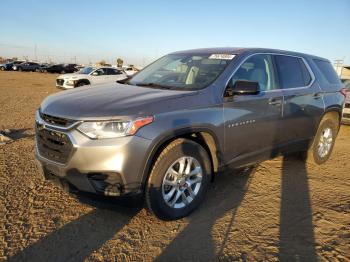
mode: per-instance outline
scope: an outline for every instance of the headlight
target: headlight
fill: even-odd
[[[111,121],[89,122],[83,122],[78,128],[78,130],[90,138],[94,139],[113,138],[121,137],[130,135],[134,135],[140,128],[153,122],[154,117],[146,117],[144,118],[140,118],[133,121]]]

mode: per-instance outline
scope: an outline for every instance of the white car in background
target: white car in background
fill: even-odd
[[[68,74],[64,74],[57,77],[56,82],[56,87],[63,89],[70,89],[86,85],[92,85],[108,83],[113,83],[119,80],[125,80],[128,76],[124,71],[116,68],[110,67],[85,67],[75,73]]]
[[[345,124],[350,124],[350,89],[347,90],[347,95],[345,101],[342,113],[342,123]]]
[[[132,66],[123,66],[122,68],[128,76],[132,76],[133,75],[139,71],[138,69]]]

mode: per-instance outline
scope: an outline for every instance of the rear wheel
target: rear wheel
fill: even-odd
[[[6,69],[4,67],[0,67],[0,70],[3,71]]]
[[[21,66],[20,68],[19,66],[18,71],[20,71],[21,73],[22,69]]]
[[[188,215],[199,206],[202,201],[207,190],[210,179],[211,167],[211,163],[207,151],[200,145],[190,140],[182,139],[178,139],[169,144],[161,153],[153,166],[146,188],[146,200],[148,209],[154,214],[161,219],[169,220],[178,219]]]
[[[319,165],[325,163],[329,158],[333,149],[335,142],[336,137],[339,129],[339,118],[337,114],[330,113],[324,116],[320,123],[316,134],[310,147],[308,151],[303,152],[303,159],[308,162]]]

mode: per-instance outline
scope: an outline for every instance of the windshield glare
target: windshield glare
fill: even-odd
[[[91,73],[94,69],[93,67],[86,67],[81,69],[76,73],[81,74],[87,74]]]
[[[224,70],[231,61],[231,59],[218,59],[214,56],[209,54],[205,55],[177,54],[171,54],[163,57],[158,60],[141,71],[130,80],[128,84],[135,85],[141,85],[157,87],[171,88],[183,90],[187,90],[200,89],[204,88],[213,82]]]

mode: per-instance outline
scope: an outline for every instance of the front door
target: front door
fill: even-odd
[[[228,162],[251,157],[262,154],[271,154],[275,145],[279,144],[281,138],[280,127],[280,123],[282,116],[282,111],[283,97],[282,90],[276,89],[275,72],[274,66],[271,55],[263,54],[257,54],[248,58],[238,69],[230,80],[232,87],[237,80],[258,82],[261,92],[255,95],[235,95],[231,101],[224,101],[224,107],[225,129],[225,160]]]

